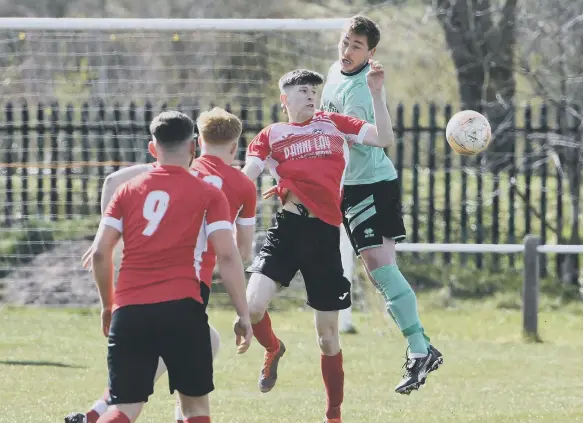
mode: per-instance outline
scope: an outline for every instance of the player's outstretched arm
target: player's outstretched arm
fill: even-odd
[[[107,225],[102,222],[96,235],[91,260],[93,264],[93,273],[100,298],[102,309],[102,329],[104,336],[108,336],[111,317],[111,312],[114,296],[114,275],[113,252],[122,234],[115,228]]]
[[[244,200],[241,208],[235,221],[236,227],[236,242],[244,265],[251,261],[252,255],[253,243],[255,231],[256,216],[257,196],[255,184],[253,182],[245,180],[245,177],[241,182],[245,182],[241,188]]]
[[[247,224],[244,225],[236,223],[236,237],[237,247],[239,251],[242,262],[245,264],[251,261],[252,255],[252,248],[255,231],[255,225],[251,225]]]
[[[227,229],[219,229],[210,233],[208,239],[214,249],[219,272],[226,290],[229,295],[239,317],[236,324],[236,334],[244,339],[236,339],[238,346],[238,353],[244,353],[249,347],[253,335],[246,296],[246,288],[244,270],[240,255],[232,235],[232,231]],[[237,332],[240,328],[240,333]]]
[[[149,171],[151,169],[151,165],[139,164],[127,168],[121,169],[107,176],[104,181],[101,194],[101,210],[102,216],[105,211],[113,196],[116,191],[121,185],[142,173]],[[91,258],[93,253],[94,245],[93,243],[82,256],[82,267],[91,271]]]
[[[148,172],[153,166],[145,164],[140,164],[121,169],[107,176],[104,182],[101,195],[101,213],[104,213],[116,190],[124,183],[145,172]]]
[[[262,172],[262,169],[256,163],[250,162],[248,161],[242,170],[243,173],[255,183],[257,179]]]
[[[371,127],[367,132],[363,140],[363,144],[373,146],[384,148],[391,147],[394,143],[395,138],[393,132],[391,119],[383,98],[383,93],[384,73],[383,66],[377,62],[371,62],[371,68],[367,74],[367,83],[371,93],[374,111],[375,127]]]

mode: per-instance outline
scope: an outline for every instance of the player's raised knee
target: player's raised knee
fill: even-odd
[[[252,324],[256,324],[260,322],[263,318],[265,314],[265,309],[260,310],[262,311],[251,311],[253,310],[250,306],[250,319]]]
[[[322,353],[325,355],[336,355],[340,350],[340,345],[338,327],[338,312],[334,311],[316,311],[315,316],[315,326],[317,334],[317,340]]]
[[[256,293],[252,292],[248,289],[247,295],[248,307],[250,315],[250,319],[253,324],[259,323],[262,319],[267,309],[267,305],[261,296]]]
[[[337,354],[340,350],[340,344],[338,334],[331,332],[327,332],[322,334],[318,334],[317,339],[318,337],[318,343],[321,351],[323,355],[332,356]]]
[[[259,323],[262,319],[272,299],[277,294],[277,285],[272,279],[258,273],[253,273],[250,278],[246,293],[251,322],[254,324]]]
[[[187,396],[181,393],[179,393],[181,411],[185,419],[188,419],[195,416],[209,416],[210,412],[209,407],[209,402],[208,395],[201,396],[197,397],[191,396]]]

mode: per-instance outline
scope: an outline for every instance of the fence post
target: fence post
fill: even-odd
[[[13,164],[19,159],[15,160],[12,152],[14,147],[14,121],[13,104],[9,101],[5,107],[5,112],[7,132],[6,138],[7,142],[6,148],[4,152],[3,159],[7,165],[6,170],[5,193],[4,212],[6,226],[10,226],[12,224],[14,217],[14,196],[13,198],[14,191],[13,176],[16,172]]]
[[[522,294],[523,330],[524,335],[533,340],[539,340],[538,331],[538,305],[539,283],[539,256],[537,249],[540,244],[540,237],[536,235],[526,235],[524,239],[524,274]]]

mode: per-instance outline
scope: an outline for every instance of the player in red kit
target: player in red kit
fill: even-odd
[[[178,112],[164,112],[154,119],[150,127],[153,139],[149,148],[158,160],[156,169],[132,179],[117,190],[104,213],[93,247],[92,266],[102,306],[102,330],[108,338],[108,356],[110,408],[98,419],[98,423],[131,423],[137,418],[144,404],[153,391],[154,377],[160,356],[168,367],[170,392],[178,391],[185,423],[210,423],[208,393],[214,389],[211,343],[205,307],[200,293],[200,276],[202,251],[210,241],[216,254],[221,276],[239,317],[235,324],[238,352],[246,352],[252,337],[247,305],[244,295],[245,280],[242,263],[233,238],[227,200],[220,190],[192,174],[188,167],[194,153],[194,124],[186,115]],[[113,281],[113,250],[122,237],[124,242],[123,258],[115,291]]]
[[[257,196],[254,183],[239,170],[230,166],[235,156],[242,129],[241,121],[234,115],[220,108],[215,108],[210,111],[202,113],[196,121],[199,135],[198,141],[201,148],[201,156],[191,163],[191,173],[216,186],[224,192],[229,204],[230,223],[234,223],[238,248],[244,263],[250,260],[255,225],[256,201]],[[107,207],[115,190],[122,184],[136,176],[154,170],[157,164],[132,166],[115,172],[107,177],[102,193],[102,211]],[[211,287],[212,274],[217,260],[210,244],[203,253],[200,272],[201,286],[201,296],[205,304],[208,304]],[[65,418],[65,423],[95,423],[108,407],[109,392],[107,388],[104,396],[95,402],[87,414],[73,413]],[[218,333],[210,326],[213,357],[217,354],[220,342]],[[167,369],[161,358],[154,378],[155,383]],[[177,423],[183,422],[183,417],[178,402],[175,413]],[[85,266],[89,267],[92,248],[85,255]]]
[[[342,218],[340,206],[344,175],[348,162],[350,145],[357,143],[380,147],[388,147],[393,140],[390,117],[382,97],[384,74],[382,66],[373,62],[366,78],[373,97],[376,126],[359,119],[334,113],[316,111],[317,87],[323,83],[323,76],[311,71],[299,70],[289,72],[280,79],[281,100],[290,122],[272,124],[261,131],[249,145],[244,172],[254,181],[263,170],[266,162],[278,184],[264,196],[277,194],[283,202],[283,211],[277,214],[276,225],[269,229],[264,245],[248,271],[253,272],[246,289],[255,338],[265,349],[264,360],[259,379],[259,387],[262,392],[269,392],[276,384],[278,363],[285,351],[285,345],[274,334],[267,308],[280,286],[287,287],[298,270],[303,274],[307,295],[307,304],[315,310],[315,323],[321,354],[321,368],[326,394],[325,422],[340,422],[344,382],[341,350],[338,332],[338,311],[351,306],[350,282],[344,277],[339,247]]]
[[[230,221],[236,225],[237,244],[243,261],[246,262],[251,259],[252,246],[255,229],[255,220],[257,195],[254,183],[241,171],[230,166],[237,152],[238,142],[242,129],[241,123],[237,117],[219,108],[214,108],[213,110],[201,114],[197,120],[201,150],[201,156],[192,162],[191,171],[204,180],[216,186],[224,192],[230,207]],[[203,254],[202,280],[210,285],[215,264],[215,255],[211,245]]]

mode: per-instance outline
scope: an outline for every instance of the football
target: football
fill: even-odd
[[[465,110],[457,113],[449,120],[446,130],[446,138],[451,148],[459,154],[464,155],[472,156],[484,151],[490,143],[491,139],[491,128],[489,123],[485,116],[473,110]]]

